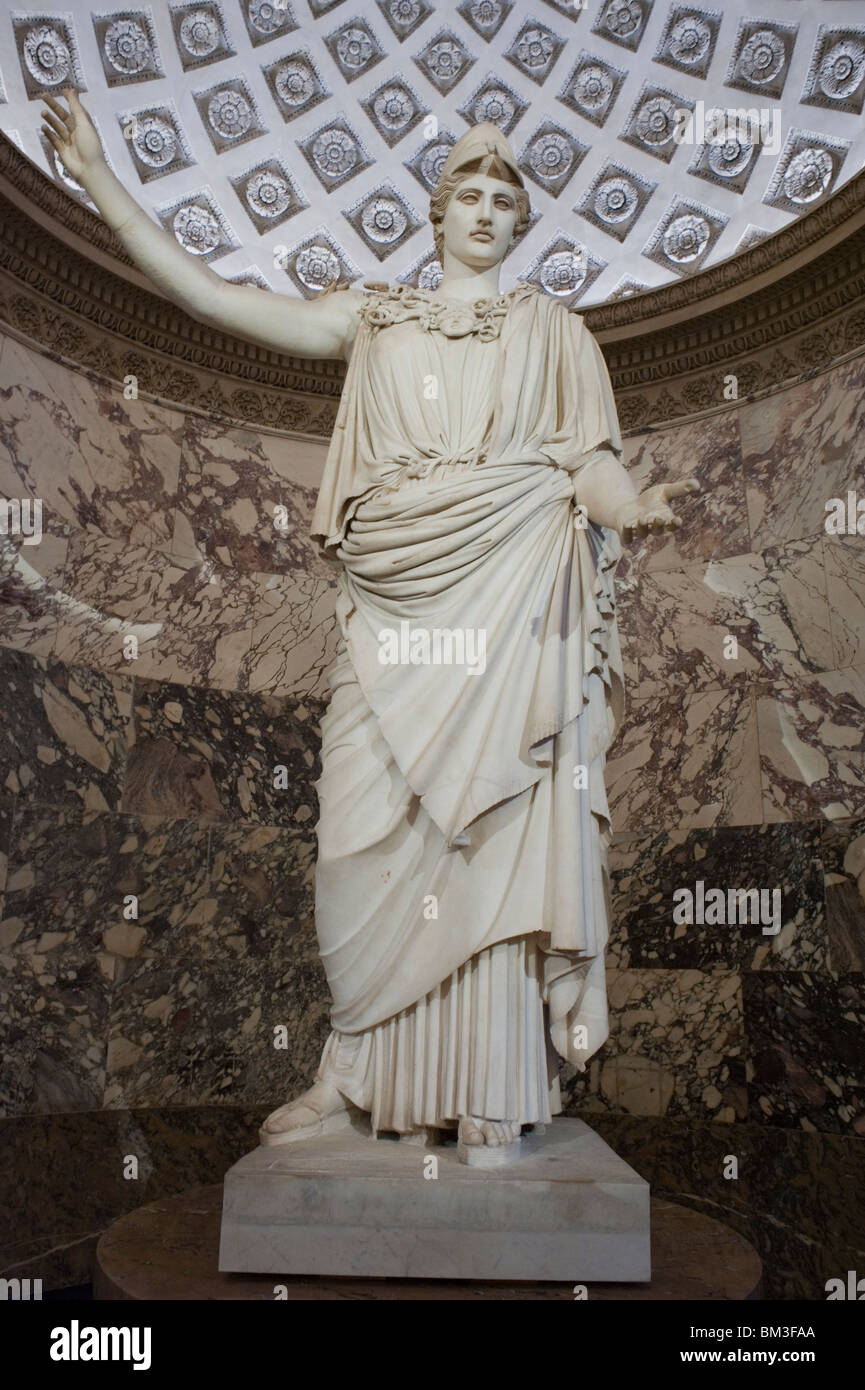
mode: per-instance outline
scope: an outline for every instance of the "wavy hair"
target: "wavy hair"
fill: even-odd
[[[459,185],[472,175],[479,172],[507,183],[515,188],[517,213],[513,236],[519,236],[529,225],[531,210],[528,192],[516,179],[512,171],[497,155],[493,154],[470,160],[452,173],[441,178],[431,196],[429,216],[433,229],[436,251],[439,261],[443,261],[444,242],[443,223],[446,210],[451,198]]]

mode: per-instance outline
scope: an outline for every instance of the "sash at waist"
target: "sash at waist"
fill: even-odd
[[[422,481],[434,474],[440,476],[448,476],[476,469],[486,461],[487,455],[486,450],[474,448],[448,455],[422,454],[412,455],[406,460],[395,460],[388,467],[385,481],[380,490],[387,491],[400,489],[413,482]]]

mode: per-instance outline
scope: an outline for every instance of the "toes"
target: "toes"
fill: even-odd
[[[485,1143],[485,1138],[481,1128],[475,1120],[470,1117],[464,1117],[460,1123],[460,1134],[459,1136],[463,1143],[471,1145],[479,1145]]]
[[[293,1129],[305,1127],[318,1121],[321,1117],[313,1108],[304,1101],[298,1100],[286,1104],[270,1114],[264,1122],[262,1128],[269,1133],[281,1133]]]
[[[474,1145],[484,1144],[489,1147],[506,1146],[521,1137],[522,1126],[520,1121],[495,1121],[472,1117],[463,1117],[459,1123],[459,1138],[462,1143]]]
[[[519,1137],[521,1130],[520,1122],[502,1121],[484,1121],[481,1126],[484,1142],[491,1147],[507,1145]]]
[[[283,1106],[270,1114],[265,1120],[261,1128],[268,1132],[278,1132],[282,1127],[282,1119],[288,1107]]]

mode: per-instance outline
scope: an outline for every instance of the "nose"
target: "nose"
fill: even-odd
[[[492,221],[492,202],[490,197],[486,197],[477,206],[477,221],[483,225],[489,225]]]

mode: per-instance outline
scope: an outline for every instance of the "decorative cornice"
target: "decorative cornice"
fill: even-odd
[[[64,230],[78,237],[88,245],[107,254],[120,263],[130,267],[132,263],[125,250],[106,223],[96,214],[73,196],[60,184],[49,177],[35,164],[4,134],[0,131],[0,179],[20,196],[16,201],[31,210],[37,209],[53,221],[61,238]]]
[[[330,437],[344,374],[343,363],[289,358],[205,327],[146,287],[106,225],[4,139],[0,139],[0,186],[14,193],[14,201],[0,192],[0,318],[12,332],[71,364],[119,382],[134,373],[140,393],[231,420],[323,438]],[[723,385],[731,373],[737,376],[739,401],[775,390],[865,346],[865,172],[814,211],[742,254],[681,282],[585,311],[582,317],[604,345],[623,429],[632,433],[700,413],[731,407]]]
[[[823,370],[836,361],[865,349],[865,226],[815,260],[745,298],[677,324],[603,345],[623,430],[633,432],[757,398]],[[731,376],[736,378],[735,396],[728,395]]]

